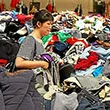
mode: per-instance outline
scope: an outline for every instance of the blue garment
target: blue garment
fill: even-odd
[[[110,47],[109,49],[105,49],[100,46],[97,47],[93,46],[92,46],[91,50],[94,51],[99,54],[100,58],[106,60],[107,58],[110,54]]]
[[[76,70],[75,73],[76,74],[81,76],[84,75],[92,74],[95,70],[95,69],[103,64],[101,63],[105,63],[103,62],[105,61],[100,59],[97,63],[97,65],[93,65],[89,68],[84,71],[85,70]]]
[[[25,26],[28,34],[29,34],[33,31],[33,27],[32,20],[28,20],[30,21],[25,22]]]
[[[89,55],[91,47],[90,45],[89,47],[85,48],[83,52],[81,52],[83,53],[78,56],[82,59],[87,59],[87,58],[90,54]]]
[[[22,36],[24,37],[20,37],[18,41],[19,44],[21,44],[26,36]]]
[[[46,100],[44,100],[45,110],[51,110],[51,100],[44,99]]]
[[[98,77],[101,73],[102,75],[103,68],[105,68],[101,65],[102,66],[97,67],[93,73],[92,73],[94,77]]]
[[[108,49],[107,50],[99,46],[99,47],[92,46],[92,50],[98,53],[99,54],[103,55],[107,55],[110,54],[110,48]]]

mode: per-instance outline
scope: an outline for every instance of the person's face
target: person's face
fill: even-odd
[[[41,36],[45,36],[48,35],[51,30],[52,25],[52,21],[47,21],[43,23],[41,23],[40,29],[39,27],[40,31]]]

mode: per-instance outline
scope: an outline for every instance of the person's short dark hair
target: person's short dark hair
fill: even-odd
[[[51,13],[46,10],[43,9],[35,13],[32,21],[34,27],[36,27],[36,24],[39,20],[39,22],[43,23],[47,21],[53,21],[54,19]]]

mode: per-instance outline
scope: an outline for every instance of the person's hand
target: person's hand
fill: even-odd
[[[45,61],[42,61],[42,68],[47,69],[48,69],[49,65],[49,63]]]

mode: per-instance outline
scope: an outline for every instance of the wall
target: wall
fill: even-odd
[[[69,10],[73,11],[77,4],[82,4],[83,10],[83,14],[85,14],[83,15],[88,14],[88,11],[93,11],[93,0],[55,0],[55,4],[57,11],[62,11]],[[39,2],[41,3],[40,7],[41,5],[41,8],[45,8],[48,2],[48,0],[33,0]],[[10,6],[11,0],[4,0],[5,5],[6,9],[10,10]],[[23,0],[27,7],[29,7],[29,4],[32,0]],[[3,0],[0,0],[1,1]]]

